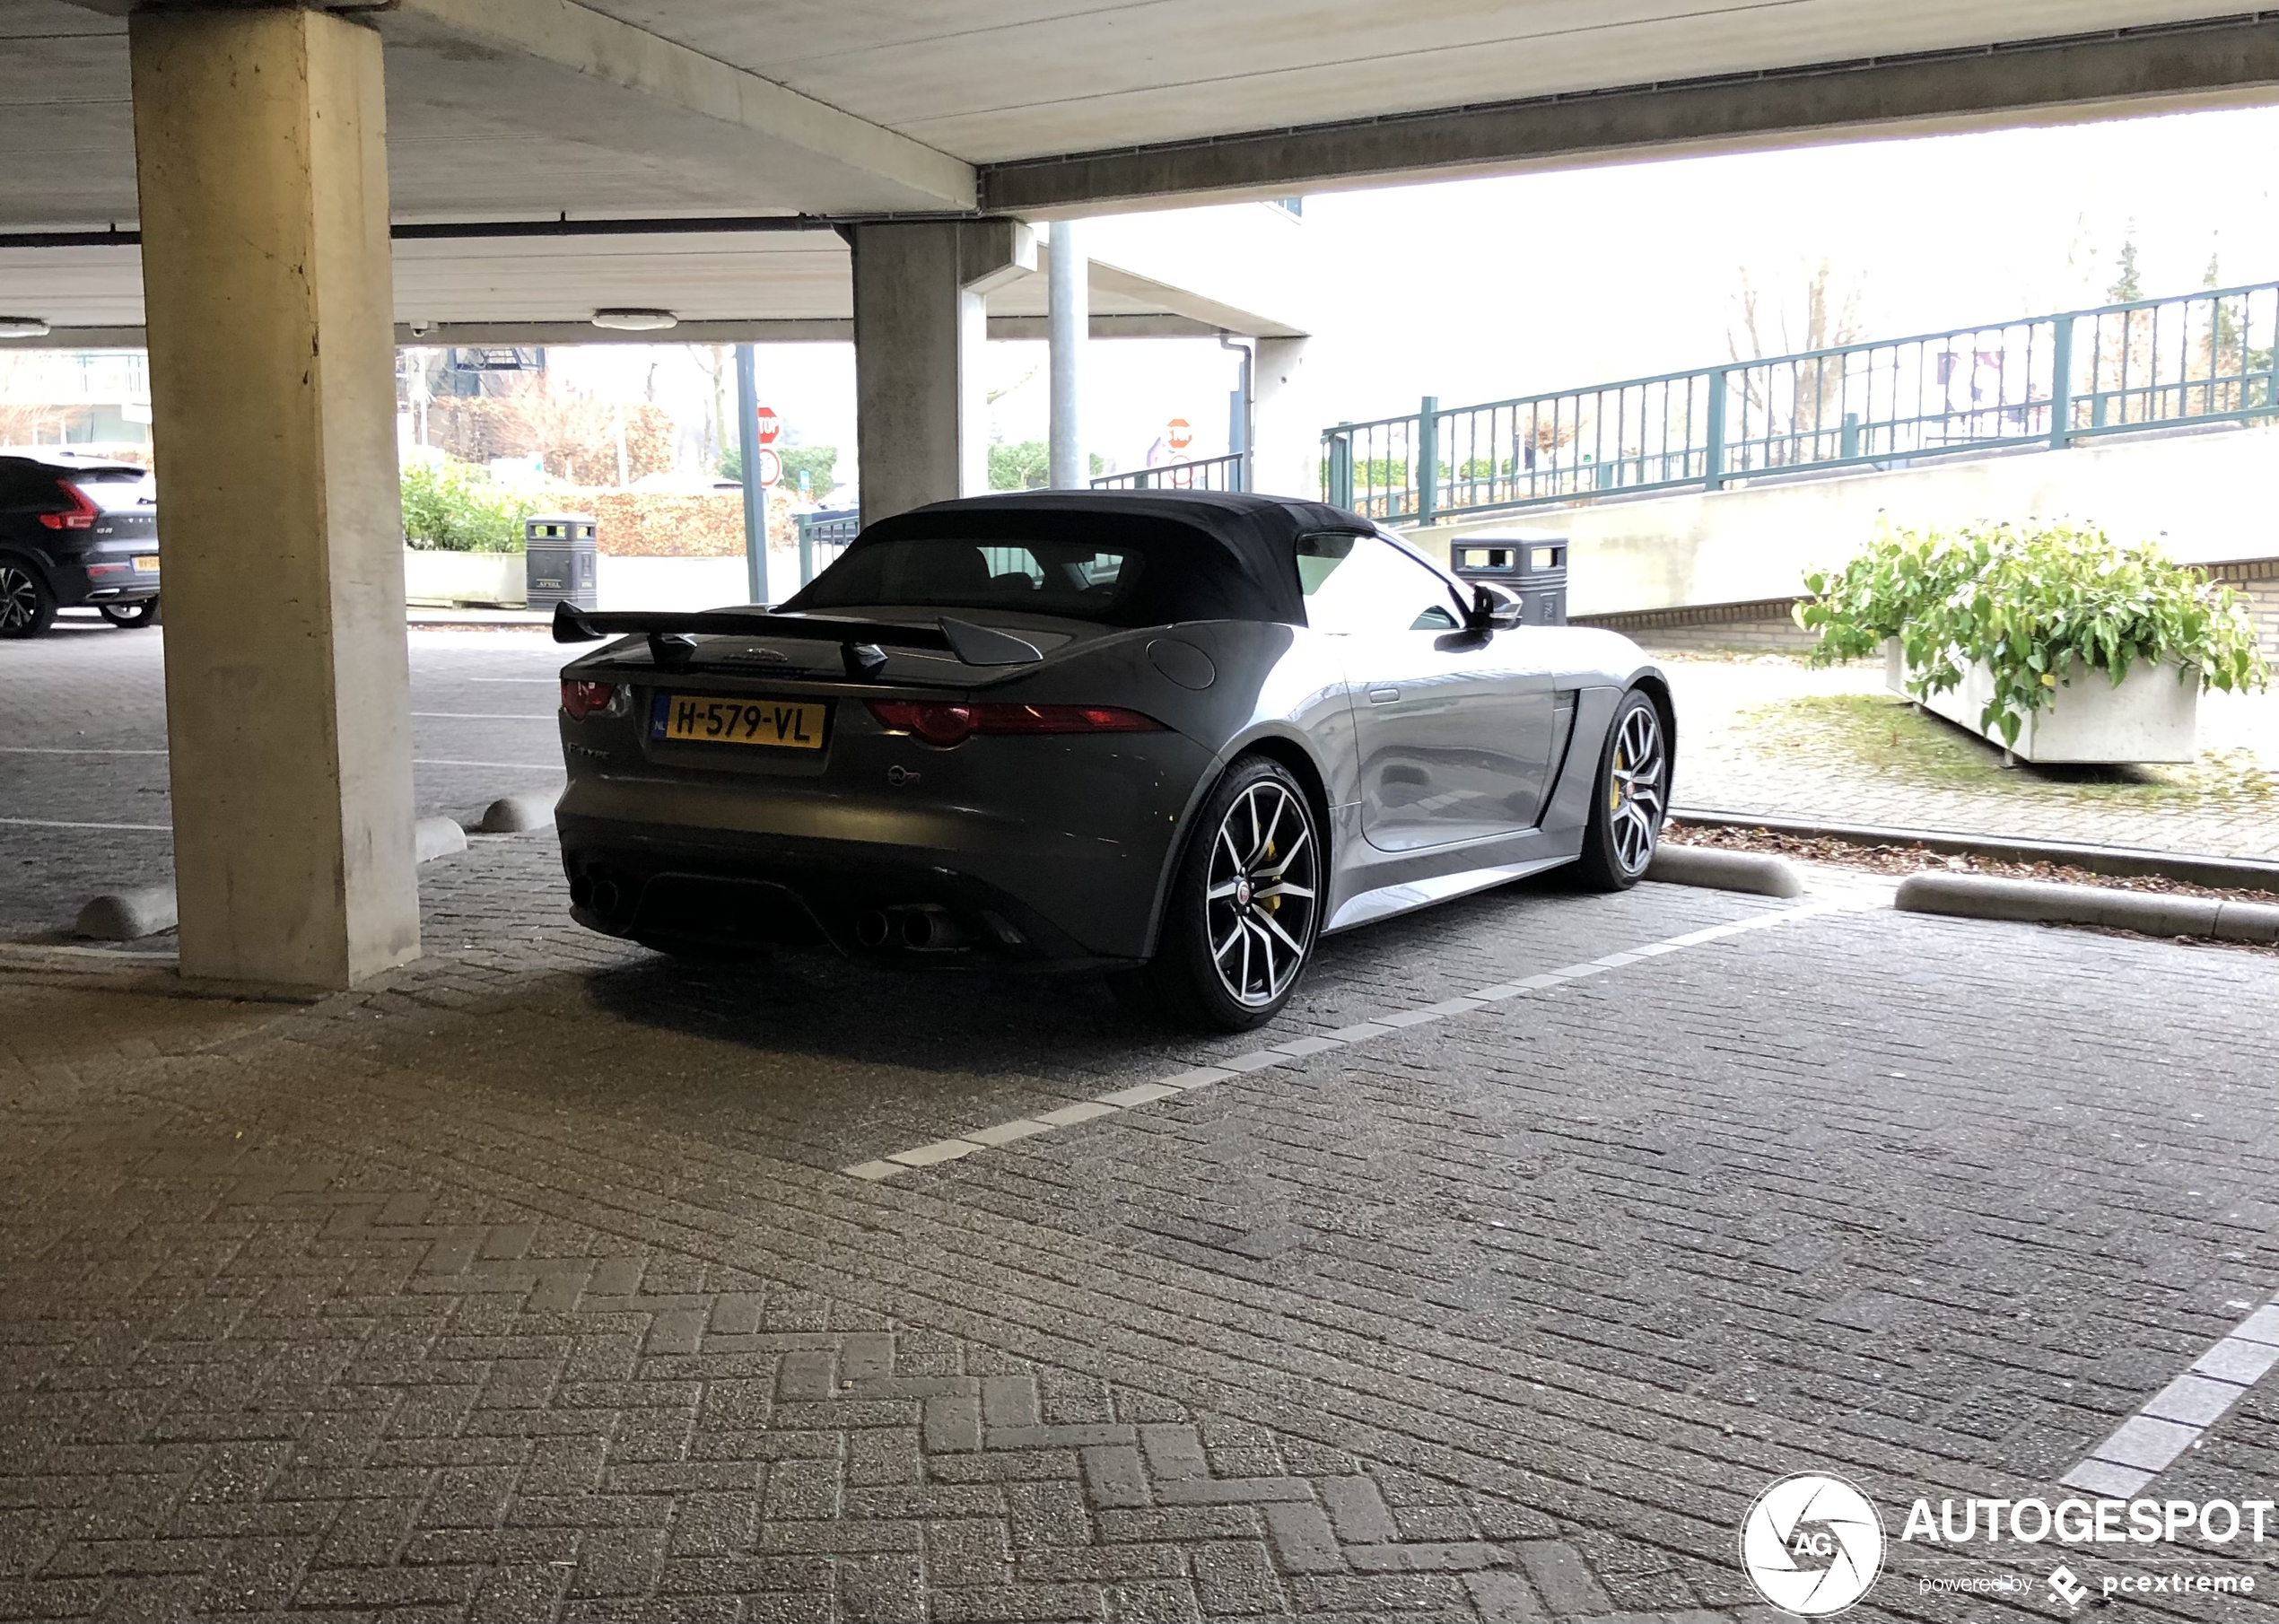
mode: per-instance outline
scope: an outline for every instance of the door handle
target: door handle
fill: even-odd
[[[1398,702],[1401,696],[1399,688],[1380,686],[1368,689],[1368,701],[1373,704],[1386,704]]]

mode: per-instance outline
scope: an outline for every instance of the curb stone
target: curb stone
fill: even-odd
[[[1967,855],[1991,861],[2025,863],[2048,861],[2115,877],[2161,877],[2209,887],[2265,890],[2279,895],[2279,861],[2160,851],[2147,848],[2100,846],[2074,843],[1978,835],[1957,832],[1835,823],[1700,808],[1672,808],[1670,821],[1696,827],[1744,829],[1865,846],[1890,845],[1917,846],[1942,855]]]
[[[72,934],[82,939],[125,942],[137,940],[174,929],[179,925],[179,906],[176,888],[169,884],[100,894],[84,904],[76,917]],[[456,821],[441,816],[417,819],[414,831],[415,862],[422,863],[467,850],[467,832]]]
[[[101,894],[90,900],[78,912],[72,933],[79,938],[123,942],[138,940],[175,928],[179,921],[176,893],[172,886],[156,886]]]
[[[2279,905],[1962,874],[1917,874],[1902,881],[1893,904],[1899,911],[2030,922],[2092,925],[2155,936],[2180,936],[2279,945]]]
[[[530,794],[512,794],[492,801],[475,827],[477,833],[494,834],[520,833],[551,828],[554,823],[553,799],[547,796]]]
[[[1802,895],[1804,888],[1800,873],[1786,860],[1769,854],[1728,851],[1716,848],[1663,844],[1658,846],[1643,877],[1653,881],[1786,898]]]

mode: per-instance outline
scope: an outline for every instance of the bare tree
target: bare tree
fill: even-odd
[[[1800,282],[1786,288],[1763,288],[1743,266],[1728,327],[1728,351],[1733,362],[1747,362],[1842,348],[1862,337],[1864,278],[1856,272],[1839,275],[1829,258],[1804,266]],[[1839,428],[1844,410],[1845,359],[1826,355],[1768,366],[1740,368],[1744,399],[1744,439],[1764,441],[1762,461],[1774,466],[1816,459],[1821,453],[1812,440]]]

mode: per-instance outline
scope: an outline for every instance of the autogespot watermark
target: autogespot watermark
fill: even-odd
[[[2190,1538],[2216,1547],[2279,1541],[2279,1500],[2025,1499],[1915,1499],[1903,1520],[1898,1542],[1954,1549],[1982,1547],[1990,1557],[2004,1546],[2154,1545]],[[1758,1496],[1743,1518],[1739,1540],[1742,1566],[1760,1595],[1777,1610],[1803,1618],[1828,1617],[1847,1610],[1869,1593],[1884,1565],[1887,1536],[1880,1512],[1855,1484],[1831,1474],[1798,1473],[1777,1480]],[[2255,1575],[2179,1570],[2115,1573],[2088,1583],[2061,1561],[2039,1585],[2070,1611],[2093,1594],[2114,1597],[2253,1594]],[[2025,1575],[2007,1573],[1917,1577],[1917,1593],[2027,1600],[2039,1586]]]

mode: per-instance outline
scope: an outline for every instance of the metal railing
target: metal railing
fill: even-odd
[[[816,574],[834,562],[860,532],[860,523],[857,509],[819,511],[796,516],[800,586],[804,587]]]
[[[1089,483],[1091,489],[1232,491],[1238,492],[1246,488],[1244,454],[1235,453],[1221,457],[1193,460],[1092,477]]]
[[[2262,284],[1844,346],[1451,409],[1427,397],[1417,414],[1325,430],[1323,485],[1328,501],[1383,520],[1426,524],[1456,511],[1496,510],[1689,487],[1716,491],[1734,481],[2033,445],[2060,449],[2079,440],[2161,426],[2243,422],[2279,415],[2279,284]]]

